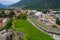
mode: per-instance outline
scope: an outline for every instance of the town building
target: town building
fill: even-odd
[[[4,26],[8,20],[8,18],[0,18],[0,27]]]

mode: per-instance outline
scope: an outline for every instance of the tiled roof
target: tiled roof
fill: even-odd
[[[4,23],[0,23],[0,27],[5,25],[4,24]]]

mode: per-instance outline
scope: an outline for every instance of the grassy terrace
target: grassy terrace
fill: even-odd
[[[12,23],[14,24],[14,29],[18,30],[20,32],[25,32],[26,36],[24,39],[25,40],[55,40],[48,35],[34,27],[28,20],[16,20]]]

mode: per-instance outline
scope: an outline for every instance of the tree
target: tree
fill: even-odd
[[[56,18],[56,24],[60,25],[60,19],[58,18]]]
[[[5,18],[5,11],[1,11],[0,14],[0,18]]]
[[[14,18],[12,17],[16,14],[12,11],[11,10],[9,17],[12,18]]]
[[[7,29],[11,28],[13,20],[14,19],[9,19],[6,24],[4,29],[9,30]]]
[[[5,19],[5,11],[2,11],[3,16]]]
[[[0,19],[2,17],[2,13],[0,13]]]
[[[16,18],[19,19],[27,19],[27,15],[22,13]]]
[[[45,14],[48,12],[47,8],[46,10],[45,8],[42,12]]]

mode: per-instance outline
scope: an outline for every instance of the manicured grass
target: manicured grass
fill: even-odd
[[[39,30],[35,27],[27,20],[16,20],[12,23],[14,24],[14,28],[20,32],[22,31],[26,33],[26,37],[25,40],[26,40],[27,37],[27,40],[55,40],[53,38],[43,32]]]

